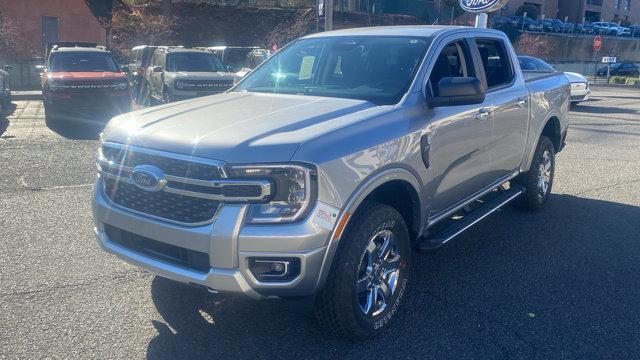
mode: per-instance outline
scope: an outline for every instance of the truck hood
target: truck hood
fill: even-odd
[[[126,74],[122,72],[51,72],[47,74],[47,78],[54,79],[69,79],[84,80],[107,79],[122,78],[126,77]]]
[[[110,121],[102,135],[102,140],[146,148],[224,161],[230,163],[283,162],[289,161],[300,144],[319,135],[342,127],[382,111],[389,106],[377,106],[367,101],[294,95],[284,95],[231,92],[171,104],[120,115]]]

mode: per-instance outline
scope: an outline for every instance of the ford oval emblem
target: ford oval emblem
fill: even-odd
[[[497,10],[508,3],[508,0],[460,0],[460,6],[466,11],[476,13],[489,12]]]
[[[130,179],[134,185],[144,190],[153,192],[160,191],[165,187],[166,183],[166,179],[164,173],[158,168],[154,166],[148,165],[141,165],[134,167],[130,174]]]

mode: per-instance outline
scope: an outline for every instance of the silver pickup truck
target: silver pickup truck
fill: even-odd
[[[113,118],[102,134],[93,204],[97,240],[104,250],[160,276],[207,288],[213,292],[239,293],[253,298],[313,296],[318,321],[343,339],[365,339],[383,331],[396,312],[408,285],[411,252],[436,249],[511,200],[528,210],[539,210],[548,199],[552,187],[556,153],[562,149],[566,138],[570,87],[563,73],[531,74],[525,79],[509,40],[502,32],[464,27],[409,26],[350,29],[311,35],[293,42],[272,56],[227,93],[142,110]]]

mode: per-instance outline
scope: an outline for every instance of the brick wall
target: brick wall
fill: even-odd
[[[36,49],[43,49],[42,32],[43,16],[58,17],[59,41],[78,41],[93,42],[102,45],[106,45],[106,31],[91,13],[84,0],[5,0],[0,10],[1,16],[14,19],[19,27],[19,31],[23,34],[26,41]],[[34,56],[43,54],[33,54]]]

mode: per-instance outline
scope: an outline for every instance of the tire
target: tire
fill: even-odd
[[[338,338],[356,341],[367,339],[379,335],[387,329],[391,319],[396,314],[400,302],[405,292],[409,274],[411,249],[408,231],[404,220],[398,211],[387,205],[376,203],[370,203],[363,206],[355,215],[352,223],[347,230],[338,250],[325,286],[317,295],[314,306],[315,315],[321,326],[328,330],[330,334]],[[379,303],[372,303],[377,296],[384,301],[384,307]],[[384,242],[394,245],[386,247],[387,251],[382,251]],[[371,244],[381,244],[375,247]]]
[[[522,210],[535,211],[539,210],[544,206],[548,199],[552,189],[553,182],[555,171],[555,151],[554,146],[550,139],[542,135],[538,142],[529,171],[521,175],[516,182],[520,183],[525,189],[524,193],[517,204]],[[539,183],[543,179],[546,186]],[[541,173],[544,167],[547,174]]]

